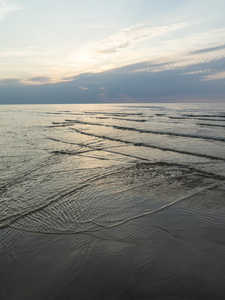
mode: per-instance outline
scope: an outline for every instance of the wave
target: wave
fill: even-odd
[[[116,228],[114,227],[120,226],[128,222],[141,218],[157,213],[183,201],[192,199],[192,197],[200,194],[204,191],[207,191],[213,188],[217,187],[217,184],[214,184],[207,188],[203,188],[196,192],[195,190],[191,195],[185,196],[181,198],[171,202],[168,204],[162,206],[155,210],[150,211],[131,217],[126,219],[118,220],[116,221],[120,221],[118,223],[108,226],[107,229]],[[224,196],[224,191],[223,194]]]
[[[76,155],[74,156],[81,155],[85,154],[85,157],[96,158],[94,159],[104,160],[108,160],[108,158],[97,156],[90,155],[86,155],[86,153],[93,152],[93,151],[97,151],[99,149],[90,149],[92,150],[80,151],[70,151],[66,150],[52,151],[53,154],[60,155],[67,155],[71,156]]]
[[[168,132],[155,131],[153,130],[140,129],[132,127],[128,127],[116,125],[103,124],[99,123],[95,123],[77,120],[64,120],[73,123],[98,126],[109,127],[121,130],[135,131],[141,133],[148,133],[160,135],[167,135],[172,136],[185,137],[198,139],[211,140],[220,141],[225,142],[225,138],[221,137],[215,137],[203,135],[198,135],[182,133]]]
[[[207,123],[196,123],[197,125],[204,126],[217,127],[219,127],[224,128],[225,126],[225,125],[209,124]]]
[[[0,220],[0,229],[3,229],[9,227],[14,223],[19,220],[26,217],[43,210],[52,204],[56,203],[62,199],[67,196],[73,195],[79,191],[80,190],[85,188],[95,181],[106,177],[113,174],[120,172],[122,168],[119,168],[114,171],[110,171],[103,173],[105,174],[95,175],[90,177],[83,181],[81,185],[77,187],[70,189],[67,188],[51,196],[46,199],[46,203],[43,204],[33,208],[27,211],[19,212],[12,215],[7,216],[1,219]]]
[[[32,233],[52,235],[80,235],[87,234],[96,233],[103,230],[109,230],[123,225],[129,222],[135,221],[135,220],[144,218],[160,212],[173,206],[183,201],[187,201],[187,202],[191,201],[195,197],[201,197],[202,193],[207,192],[217,187],[216,182],[210,186],[206,188],[204,187],[186,196],[180,198],[167,204],[163,205],[156,209],[144,212],[144,213],[137,214],[126,218],[126,217],[119,219],[107,220],[105,221],[106,225],[99,222],[94,219],[83,221],[77,222],[80,227],[85,224],[93,226],[83,229],[78,229],[72,230],[69,228],[58,228],[52,229],[48,228],[37,229],[33,229],[25,223],[25,228],[17,227],[12,224],[8,225],[7,227],[25,232]],[[175,235],[170,232],[163,227],[156,225],[155,226],[163,230],[177,238],[181,239],[180,237]],[[52,218],[54,214],[59,218],[59,212],[56,208],[56,212],[54,213],[55,208],[51,211],[51,215],[47,216]],[[42,215],[34,221],[45,223],[43,214]],[[68,210],[69,206],[61,204],[59,209]],[[74,218],[73,213],[73,209],[70,217]],[[220,194],[224,197],[224,190]],[[32,215],[37,212],[31,212]],[[15,220],[13,223],[17,222],[19,220]],[[62,218],[62,223],[65,222]],[[20,223],[16,225],[21,225]],[[140,185],[144,186],[145,184]],[[75,220],[74,223],[77,223]],[[47,222],[46,224],[48,226]]]
[[[28,232],[48,234],[76,234],[114,228],[128,222],[159,212],[206,190],[217,187],[219,182],[212,178],[208,178],[204,173],[180,165],[161,163],[140,163],[127,167],[123,167],[92,176],[86,179],[76,187],[65,188],[50,197],[46,198],[45,203],[29,209],[20,213],[16,213],[0,220],[1,224],[0,229],[9,227]],[[137,210],[137,205],[128,199],[130,194],[138,196],[142,195],[148,201],[147,206],[143,205],[143,209],[139,208]],[[149,190],[153,196],[152,202],[149,202]],[[113,205],[109,207],[104,204],[106,200]],[[154,202],[157,197],[162,200]],[[129,206],[130,210],[126,210]]]
[[[41,169],[41,168],[51,166],[52,162],[51,158],[48,158],[42,161],[32,169],[20,174],[18,174],[18,176],[11,177],[5,184],[0,185],[0,196],[2,195],[9,189],[16,184],[19,184],[23,182],[24,180],[29,179],[29,177],[33,175],[33,174]]]
[[[144,114],[142,113],[125,113],[113,112],[109,112],[93,111],[95,112],[91,111],[86,111],[85,114],[99,114],[109,116],[141,116]]]
[[[138,122],[145,122],[148,120],[144,119],[130,119],[126,118],[114,117],[103,116],[99,117],[94,117],[97,119],[112,119],[125,121]]]
[[[225,115],[221,114],[217,115],[218,114],[204,114],[206,115],[200,114],[201,115],[195,114],[184,114],[181,116],[190,117],[195,117],[193,118],[198,117],[209,117],[218,118],[222,117],[220,118],[225,118]]]
[[[75,113],[71,112],[67,111],[69,112],[65,111],[59,111],[57,112],[41,112],[41,114],[45,114],[56,115],[63,115],[67,114],[72,115],[85,115],[82,113]]]
[[[179,119],[184,120],[188,119],[201,120],[212,121],[221,122],[225,122],[225,120],[223,119],[217,119],[205,118],[195,117],[197,118],[191,117],[177,117],[169,116],[170,119]]]
[[[81,134],[89,136],[94,136],[94,137],[108,140],[115,141],[127,144],[131,144],[135,146],[139,146],[146,147],[154,149],[158,149],[164,151],[168,151],[182,154],[195,156],[200,157],[208,158],[214,160],[218,160],[225,161],[225,158],[222,158],[214,156],[197,153],[196,153],[185,151],[169,148],[156,146],[143,143],[127,141],[128,140],[124,140],[117,138],[108,137],[103,135],[99,135],[82,131],[75,128],[70,128]]]
[[[145,122],[148,120],[144,119],[133,119],[121,118],[117,117],[113,117],[110,119],[121,120],[135,122]]]
[[[84,144],[80,143],[76,143],[70,142],[65,141],[52,138],[46,138],[57,142],[59,142],[72,145],[78,145],[82,147],[88,148],[91,150],[87,151],[76,151],[78,152],[65,150],[56,151],[52,151],[52,153],[56,154],[69,155],[82,155],[86,152],[95,151],[103,151],[109,153],[118,154],[122,156],[129,157],[143,161],[147,161],[150,162],[150,159],[149,159],[134,155],[125,153],[123,153],[113,150],[112,149],[120,147],[125,147],[120,145],[114,146],[108,146],[104,147],[96,145],[100,141],[96,141]],[[95,158],[103,160],[107,160],[107,158],[103,157],[87,156],[86,154],[85,156],[93,158]],[[93,146],[94,144],[94,148]]]
[[[79,143],[66,141],[54,138],[45,137],[47,138],[45,139],[51,140],[53,141],[62,143],[71,145],[75,145],[83,147],[90,147],[90,145],[95,143],[97,142],[84,143],[86,144],[82,143]]]

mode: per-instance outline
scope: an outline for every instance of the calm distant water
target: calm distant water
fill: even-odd
[[[225,104],[110,104],[74,105],[22,105],[0,106],[0,236],[1,240],[0,283],[0,299],[190,299],[225,299],[224,279],[225,273],[225,185]]]

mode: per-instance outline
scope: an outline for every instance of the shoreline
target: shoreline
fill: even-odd
[[[225,190],[219,189],[211,189],[211,194],[204,192],[191,196],[185,201],[181,201],[156,213],[132,220],[116,227],[75,235],[62,236],[49,234],[33,234],[12,229],[7,236],[9,244],[1,261],[1,278],[4,288],[0,293],[1,299],[7,300],[11,299],[24,300],[32,299],[36,300],[71,299],[123,299],[222,299],[225,293],[224,281],[225,255],[225,222],[224,218],[225,206],[223,202]]]

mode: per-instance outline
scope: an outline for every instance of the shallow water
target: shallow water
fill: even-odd
[[[224,279],[225,255],[225,188],[224,184],[225,174],[225,105],[193,104],[127,105],[40,105],[0,106],[1,117],[0,214],[1,255],[0,270],[0,299],[225,299]]]

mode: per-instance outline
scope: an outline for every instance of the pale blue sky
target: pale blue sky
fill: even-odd
[[[188,71],[183,71],[190,75],[199,73],[203,76],[198,80],[205,81],[225,80],[225,67],[223,61],[225,57],[225,0],[217,0],[116,0],[112,1],[104,0],[0,0],[0,86],[24,84],[33,85],[67,81],[82,73],[98,73],[117,68],[146,62],[146,67],[131,71],[136,73],[144,71],[154,73],[193,67]],[[221,64],[215,64],[215,60],[220,60]],[[149,64],[158,66],[150,69]],[[200,63],[201,67],[195,68]],[[210,63],[214,64],[213,68]]]
[[[78,74],[84,72],[97,72],[137,62],[156,59],[170,55],[179,55],[183,52],[222,43],[225,39],[225,20],[224,16],[225,6],[225,0],[204,1],[160,0],[156,1],[146,0],[84,0],[80,1],[72,0],[0,0],[0,30],[1,42],[0,46],[1,78],[19,78],[25,80],[39,76],[47,76],[57,81],[64,77]]]

